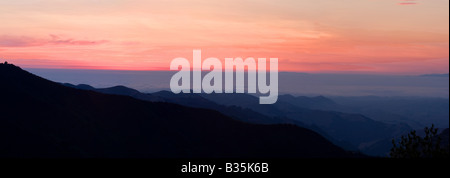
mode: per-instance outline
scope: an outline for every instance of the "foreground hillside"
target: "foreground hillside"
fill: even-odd
[[[33,75],[13,65],[0,64],[0,157],[140,157],[144,158],[197,157],[355,157],[334,145],[318,134],[310,130],[290,125],[260,125],[248,124],[234,120],[215,111],[204,109],[195,109],[173,104],[147,102],[125,96],[109,95],[66,87]]]

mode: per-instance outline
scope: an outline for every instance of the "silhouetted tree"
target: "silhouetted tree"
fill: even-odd
[[[393,158],[448,158],[449,154],[449,148],[441,148],[440,144],[442,139],[437,135],[438,131],[433,124],[431,128],[425,127],[425,137],[421,137],[416,134],[416,131],[412,131],[406,136],[402,136],[400,141],[397,144],[395,139],[392,140],[393,146],[391,149],[390,156]]]

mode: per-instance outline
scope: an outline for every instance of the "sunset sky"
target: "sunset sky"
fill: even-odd
[[[449,73],[449,0],[0,0],[0,58],[26,68],[70,68],[136,70],[168,70],[172,59],[179,57],[192,59],[192,49],[201,49],[203,57],[216,57],[220,59],[227,57],[278,57],[280,71],[312,72],[316,73],[329,72],[404,74]]]

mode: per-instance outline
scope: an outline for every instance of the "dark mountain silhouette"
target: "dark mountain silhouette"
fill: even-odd
[[[146,101],[159,102],[163,102],[172,103],[195,108],[212,109],[221,112],[221,113],[237,120],[238,120],[250,123],[261,124],[294,124],[298,126],[304,126],[304,124],[298,121],[291,120],[286,118],[281,118],[269,117],[253,111],[249,109],[244,109],[240,107],[232,106],[223,106],[211,101],[204,98],[199,95],[191,93],[187,94],[182,93],[180,94],[175,94],[171,92],[167,91],[162,91],[154,93],[149,94],[145,94],[138,91],[134,89],[123,86],[117,86],[109,88],[105,88],[97,89],[91,86],[85,84],[75,85],[65,83],[63,85],[74,88],[99,92],[101,93],[119,95],[130,96],[134,98]]]
[[[75,85],[66,83],[62,85],[69,87],[84,90],[94,91],[106,94],[118,95],[131,96],[131,97],[147,101],[157,102],[161,102],[166,100],[165,99],[149,94],[145,94],[133,89],[123,86],[118,86],[107,88],[102,88],[98,89],[86,84]]]
[[[75,89],[58,84],[33,75],[13,65],[7,64],[0,64],[0,106],[1,110],[0,125],[0,157],[124,157],[128,158],[137,157],[143,158],[200,157],[338,157],[351,157],[355,156],[334,145],[318,134],[310,130],[291,125],[261,125],[249,124],[234,120],[213,110],[191,108],[169,103],[156,103],[138,100],[128,96],[111,95],[90,91]]]
[[[334,101],[328,98],[321,96],[314,97],[298,96],[297,97],[290,95],[282,95],[278,97],[281,101],[289,103],[301,108],[311,109],[324,110],[329,110],[330,108],[334,108],[339,107]]]
[[[156,96],[164,99],[165,102],[173,103],[191,107],[200,108],[210,109],[218,111],[225,115],[238,120],[250,123],[261,124],[294,124],[298,126],[305,127],[305,125],[299,121],[291,120],[286,118],[282,118],[270,117],[259,113],[247,108],[243,108],[235,106],[228,106],[220,105],[205,98],[197,94],[192,93],[188,94],[180,93],[182,94],[175,94],[171,92],[167,91],[162,91],[158,92],[149,94],[150,95]]]
[[[361,150],[368,154],[378,156],[384,156],[388,154],[391,147],[391,139],[410,131],[410,127],[404,124],[386,124],[372,120],[359,114],[347,114],[338,112],[322,111],[328,109],[341,107],[332,100],[322,96],[316,97],[295,97],[291,95],[280,95],[279,102],[275,105],[259,105],[257,97],[246,94],[195,94],[191,93],[187,94],[173,94],[172,92],[164,91],[148,94],[139,93],[139,91],[121,86],[103,89],[95,89],[92,87],[84,85],[76,86],[71,86],[82,89],[93,90],[104,93],[124,95],[148,101],[155,101],[155,97],[160,101],[178,104],[190,107],[212,109],[218,111],[234,119],[250,123],[263,124],[278,124],[287,123],[310,129],[320,134],[337,145],[348,150]],[[333,125],[323,125],[328,121],[333,123]],[[319,110],[312,110],[312,108],[323,108]],[[123,88],[120,90],[115,90],[115,88]]]
[[[433,98],[411,97],[387,97],[367,96],[365,97],[333,97],[332,99],[341,106],[334,111],[359,113],[381,122],[397,124],[402,123],[406,123],[416,130],[421,130],[425,127],[429,126],[433,124],[439,128],[447,128],[449,124],[449,98]]]
[[[380,141],[389,140],[407,133],[412,130],[407,124],[388,124],[373,120],[360,114],[350,114],[333,111],[324,111],[304,108],[296,106],[303,101],[296,102],[296,97],[280,97],[277,103],[272,105],[260,105],[257,97],[246,94],[210,94],[212,95],[202,94],[203,97],[215,102],[229,106],[233,105],[251,109],[255,111],[269,116],[278,117],[285,117],[290,119],[299,121],[306,124],[316,126],[325,132],[326,134],[339,141],[345,141],[357,147],[363,152],[367,149],[373,150],[375,151],[366,152],[374,155],[383,156],[389,153],[389,148],[384,146],[383,147],[377,146],[379,148],[386,148],[384,149],[370,149],[370,147]],[[304,100],[302,97],[300,100]],[[330,104],[333,102],[327,102]]]
[[[139,91],[121,86],[103,89],[96,89],[92,87],[84,85],[74,86],[69,84],[68,86],[112,94],[131,96],[138,99],[149,101],[161,101],[178,104],[190,107],[212,109],[218,111],[234,119],[250,123],[263,124],[278,124],[287,123],[310,129],[320,134],[337,145],[348,150],[361,150],[368,154],[376,156],[387,156],[392,145],[391,142],[392,138],[399,136],[411,130],[409,126],[405,124],[387,124],[373,120],[358,114],[347,114],[338,112],[326,111],[327,109],[338,108],[342,107],[332,100],[322,96],[316,97],[295,97],[291,95],[281,95],[276,105],[260,105],[257,97],[246,94],[195,94],[191,93],[187,94],[173,94],[172,92],[164,91],[148,94],[139,93]],[[321,108],[319,111],[312,108]],[[121,88],[119,91],[115,88]]]
[[[318,127],[314,125],[311,126],[295,120],[289,119],[285,117],[270,117],[254,111],[250,109],[237,106],[228,106],[220,105],[207,99],[206,99],[199,94],[189,93],[187,94],[183,93],[177,94],[167,91],[162,91],[149,94],[139,93],[137,90],[121,86],[119,86],[108,88],[96,89],[91,86],[83,84],[77,86],[70,84],[63,84],[67,86],[80,89],[96,91],[102,93],[130,96],[138,99],[148,101],[160,101],[177,104],[190,107],[199,108],[210,109],[218,111],[225,115],[237,120],[249,123],[260,124],[292,124],[315,131],[323,136],[328,140],[339,146],[348,150],[358,150],[355,146],[345,141],[339,141],[330,136]],[[122,88],[119,90],[115,89],[117,88]]]

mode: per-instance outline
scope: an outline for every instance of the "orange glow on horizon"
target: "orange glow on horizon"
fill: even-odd
[[[297,72],[355,72],[360,73],[405,74],[449,73],[449,0],[417,0],[413,1],[389,0],[344,0],[340,1],[286,0],[277,1],[269,0],[252,1],[246,0],[211,1],[205,0],[101,0],[91,1],[87,0],[71,1],[64,0],[52,1],[25,0],[7,1],[0,0],[0,17],[2,21],[0,28],[0,59],[27,68],[59,68],[82,69],[123,70],[168,70],[172,59],[179,57],[192,59],[192,49],[202,49],[202,58],[215,57],[221,60],[231,57],[279,58],[279,70]]]

